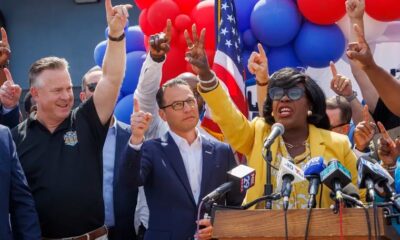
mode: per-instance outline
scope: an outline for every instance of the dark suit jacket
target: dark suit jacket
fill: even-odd
[[[113,192],[115,224],[114,229],[114,237],[110,240],[127,240],[136,239],[134,225],[134,215],[137,202],[138,188],[135,182],[135,176],[132,174],[133,170],[133,165],[128,163],[132,160],[126,158],[123,154],[126,150],[130,135],[130,126],[117,120],[117,129],[115,158],[114,177],[113,185],[114,187]]]
[[[135,167],[135,171],[130,173],[137,176],[136,180],[138,184],[143,184],[150,213],[149,222],[149,227],[145,235],[145,240],[180,240],[193,239],[196,228],[196,224],[198,207],[193,196],[182,158],[178,148],[171,135],[168,132],[163,138],[159,139],[150,140],[144,143],[139,152],[129,148],[127,152],[127,157]],[[228,181],[228,175],[225,173],[237,165],[231,149],[227,144],[207,139],[202,136],[202,147],[203,161],[200,199],[215,189],[222,184]],[[244,195],[237,190],[229,192],[223,201],[230,205],[241,205]]]
[[[19,111],[19,107],[17,107],[12,110],[8,113],[7,114],[3,114],[1,113],[2,109],[2,105],[0,105],[0,124],[2,124],[10,128],[11,129],[18,125],[19,123],[19,116],[20,118]]]
[[[14,143],[11,137],[10,131],[7,127],[0,125],[0,209],[0,239],[4,240],[13,239],[28,239],[30,240],[41,239],[40,224],[39,226],[38,216],[34,205],[34,201],[29,188],[24,174],[18,159]],[[10,227],[10,219],[11,221],[11,230]]]

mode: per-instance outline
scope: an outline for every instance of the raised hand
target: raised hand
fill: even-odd
[[[375,131],[376,127],[375,123],[370,120],[369,110],[367,105],[365,105],[362,112],[363,112],[363,121],[359,122],[357,125],[355,129],[354,135],[353,137],[356,148],[361,151],[365,150],[369,145],[370,142],[375,134],[376,130]]]
[[[152,114],[150,113],[141,111],[140,109],[138,100],[134,97],[134,106],[133,112],[131,116],[131,137],[130,141],[132,145],[137,145],[143,142],[144,138],[144,135],[148,128],[152,120]]]
[[[381,159],[384,167],[392,167],[396,165],[396,161],[400,154],[400,139],[397,138],[393,143],[394,143],[394,145],[390,144],[384,137],[381,137],[378,141],[378,155],[380,159]]]
[[[4,28],[1,28],[1,32],[0,51],[0,66],[5,66],[6,68],[11,54],[10,46],[8,40],[7,34]]]
[[[357,42],[353,42],[349,43],[346,53],[347,57],[359,67],[364,70],[377,64],[374,61],[373,56],[369,47],[369,46],[366,41],[363,33],[361,29],[356,23],[353,27],[357,37]]]
[[[21,94],[21,87],[17,84],[15,84],[12,78],[10,71],[6,68],[3,69],[3,70],[7,80],[8,81],[4,82],[0,89],[0,101],[3,106],[4,107],[10,109],[14,108],[18,105]]]
[[[128,4],[122,5],[112,6],[111,0],[105,0],[105,5],[107,21],[109,28],[109,35],[116,38],[120,36],[121,36],[124,31],[124,27],[126,26],[127,20],[129,16],[128,10],[132,8],[132,5]]]
[[[346,8],[347,15],[351,18],[362,19],[364,14],[365,8],[365,0],[346,0],[345,4]]]
[[[184,31],[184,35],[188,48],[188,50],[185,55],[185,60],[191,64],[194,72],[199,75],[200,79],[204,80],[208,80],[212,79],[213,75],[210,70],[210,69],[206,53],[204,48],[205,36],[206,31],[204,27],[200,33],[200,38],[197,32],[197,28],[194,23],[192,26],[192,39],[191,39],[187,30]]]
[[[248,63],[248,69],[250,73],[256,75],[256,78],[259,83],[265,83],[269,81],[269,77],[268,60],[265,52],[263,48],[262,44],[258,43],[257,48],[258,46],[258,52],[253,51],[249,58]]]
[[[170,44],[172,33],[172,23],[170,19],[169,20],[168,18],[166,27],[164,31],[164,32],[159,33],[157,34],[151,35],[149,39],[150,53],[151,57],[155,60],[161,59],[165,57],[165,54],[169,52],[170,48]]]
[[[331,81],[330,87],[337,95],[347,97],[352,95],[353,93],[351,80],[348,78],[342,75],[338,74],[337,70],[334,63],[331,60],[330,65],[330,67],[333,77]]]
[[[389,147],[395,148],[396,146],[395,142],[393,140],[390,136],[389,134],[382,123],[381,122],[377,122],[378,127],[380,132],[381,132],[382,138],[391,146]]]

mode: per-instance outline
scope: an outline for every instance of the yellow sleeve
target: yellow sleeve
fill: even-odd
[[[249,155],[252,149],[253,144],[254,140],[255,124],[251,124],[248,120],[236,107],[225,90],[222,88],[221,84],[218,84],[217,88],[211,91],[207,92],[202,92],[200,87],[198,86],[199,92],[207,104],[207,105],[211,111],[212,120],[218,124],[222,131],[226,140],[232,147],[234,149],[242,154]]]

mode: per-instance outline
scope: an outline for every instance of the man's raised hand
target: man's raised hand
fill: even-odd
[[[134,97],[133,112],[131,116],[131,137],[130,141],[132,145],[137,145],[143,142],[144,138],[144,135],[148,128],[152,120],[152,114],[150,113],[141,111],[140,109],[138,100]]]

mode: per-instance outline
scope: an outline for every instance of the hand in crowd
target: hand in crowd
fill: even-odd
[[[367,105],[365,105],[362,112],[363,112],[363,121],[359,122],[356,127],[355,130],[353,138],[354,140],[355,146],[359,151],[363,151],[364,150],[368,147],[370,142],[375,134],[376,124],[370,119],[369,110]]]
[[[376,64],[373,58],[370,48],[365,39],[364,33],[363,33],[361,28],[357,25],[356,24],[353,26],[355,32],[357,36],[357,42],[350,42],[346,51],[346,54],[350,61],[354,62],[359,67],[364,70],[376,65]]]
[[[330,84],[330,87],[337,95],[347,97],[351,96],[353,93],[352,84],[350,79],[338,73],[334,63],[331,60],[330,65],[330,67],[333,77]]]
[[[359,19],[363,19],[364,12],[365,8],[365,0],[346,0],[345,4],[346,8],[347,15],[351,18]]]
[[[7,34],[4,28],[1,28],[1,33],[0,50],[0,66],[3,66],[7,64],[10,57],[11,52],[10,47],[8,40]]]
[[[166,27],[164,31],[164,32],[159,33],[157,34],[151,35],[149,39],[150,53],[151,57],[155,60],[164,59],[165,55],[169,52],[170,48],[170,44],[172,33],[172,23],[170,19],[169,20],[168,18]]]
[[[105,3],[105,7],[106,11],[107,21],[109,28],[109,35],[112,37],[116,38],[122,35],[124,31],[124,27],[126,26],[127,20],[129,16],[128,10],[132,8],[132,5],[128,4],[122,5],[112,6],[111,0],[106,0]]]
[[[400,139],[396,139],[396,141],[393,141],[393,140],[388,133],[382,123],[378,122],[377,124],[382,136],[381,137],[378,141],[378,153],[379,157],[382,161],[383,165],[387,167],[391,167],[395,165],[397,157],[400,155]]]
[[[143,142],[144,139],[144,135],[148,128],[152,120],[152,114],[150,113],[145,112],[141,111],[139,105],[138,101],[135,97],[134,100],[134,106],[133,113],[131,116],[131,136],[130,143],[134,145],[137,145]]]
[[[195,237],[200,240],[206,240],[211,239],[213,230],[213,228],[211,224],[211,220],[209,219],[202,219],[199,221],[199,225],[201,226],[205,226],[205,228],[199,230]]]
[[[380,122],[378,122],[378,126],[381,132],[382,136],[378,141],[378,155],[379,157],[382,161],[384,166],[389,167],[396,165],[396,160],[397,158],[400,154],[400,140],[398,137],[394,142],[393,140],[389,135],[385,128],[384,127]]]
[[[17,84],[15,84],[12,78],[10,71],[6,68],[3,69],[3,70],[7,80],[3,84],[0,89],[0,101],[2,105],[6,108],[11,109],[18,105],[21,94],[21,87]]]
[[[197,28],[194,23],[192,26],[192,39],[191,39],[187,30],[184,31],[184,34],[188,48],[188,50],[185,55],[185,60],[191,64],[194,72],[199,75],[200,79],[205,80],[209,80],[213,78],[213,74],[211,73],[206,53],[204,46],[206,29],[204,27],[200,33],[200,38],[197,32]]]
[[[258,52],[253,51],[249,58],[248,63],[248,69],[250,73],[255,75],[257,80],[261,83],[264,83],[269,81],[269,77],[268,60],[265,52],[263,48],[262,44],[258,43],[257,48],[258,46]]]

